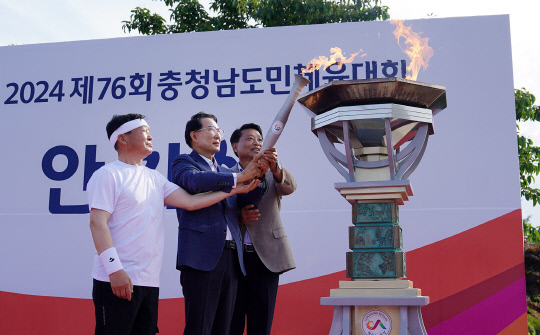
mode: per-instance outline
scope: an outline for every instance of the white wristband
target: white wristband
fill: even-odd
[[[99,256],[100,260],[104,267],[107,274],[108,275],[123,269],[122,263],[121,263],[119,258],[115,247],[112,247],[102,252]]]

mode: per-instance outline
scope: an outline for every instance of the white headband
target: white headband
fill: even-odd
[[[114,149],[114,147],[118,139],[118,136],[122,134],[126,133],[134,129],[138,128],[142,126],[148,126],[147,122],[145,120],[141,119],[136,119],[125,123],[121,125],[118,129],[114,131],[109,140]]]

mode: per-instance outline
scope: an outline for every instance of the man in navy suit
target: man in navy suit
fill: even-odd
[[[251,204],[258,204],[262,197],[262,188],[258,187],[242,197],[232,196],[216,204],[203,209],[192,211],[177,208],[177,215],[179,224],[177,269],[181,271],[180,280],[185,301],[185,311],[186,323],[183,335],[228,335],[235,301],[238,277],[245,273],[242,248],[242,239],[238,223],[239,208]],[[185,135],[186,143],[194,150],[189,154],[183,154],[176,157],[172,165],[172,181],[191,194],[220,190],[228,193],[237,184],[247,182],[262,175],[268,170],[268,166],[258,162],[262,155],[257,155],[241,173],[233,173],[227,168],[218,165],[213,155],[219,152],[223,131],[217,126],[217,118],[213,115],[200,112],[194,115],[186,125]]]

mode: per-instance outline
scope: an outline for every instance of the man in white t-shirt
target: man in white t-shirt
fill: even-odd
[[[95,334],[121,335],[126,334],[156,334],[159,291],[159,276],[162,262],[164,238],[163,223],[164,206],[168,205],[193,210],[210,206],[234,194],[248,192],[258,185],[258,180],[246,186],[240,185],[229,193],[219,191],[192,195],[170,182],[158,172],[148,168],[141,163],[152,151],[152,137],[143,115],[138,114],[114,115],[106,128],[110,143],[118,151],[118,160],[104,166],[95,172],[88,183],[87,189],[90,209],[90,227],[97,252],[94,261],[92,276],[94,280],[93,288],[96,322]]]

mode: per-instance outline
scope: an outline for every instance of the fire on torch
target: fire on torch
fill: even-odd
[[[270,128],[267,133],[261,149],[261,151],[271,148],[275,145],[285,126],[293,106],[302,90],[310,81],[304,77],[295,74],[295,80],[292,88],[285,102],[275,118]],[[361,50],[353,54],[348,58],[344,56],[341,49],[337,47],[334,47],[329,50],[333,53],[329,58],[322,56],[312,59],[308,66],[302,69],[302,73],[309,73],[318,70],[322,67],[325,69],[332,65],[337,64],[340,68],[343,64],[352,62],[356,56],[362,52]],[[361,56],[362,58],[365,54]]]

